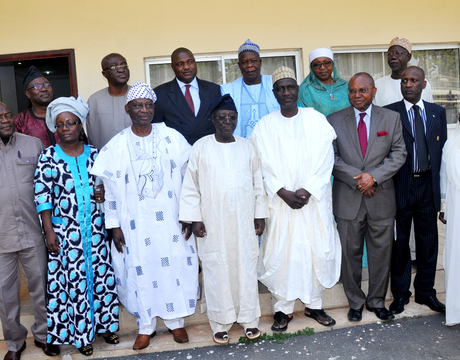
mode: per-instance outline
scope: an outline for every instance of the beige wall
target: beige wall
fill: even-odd
[[[239,45],[248,38],[260,45],[262,49],[302,49],[305,70],[309,51],[321,46],[371,46],[388,44],[394,36],[407,37],[415,44],[432,43],[460,42],[460,0],[428,0],[408,1],[396,0],[351,2],[343,0],[318,1],[310,0],[281,1],[259,0],[188,0],[110,0],[50,0],[43,2],[32,0],[2,0],[0,4],[0,54],[71,48],[75,49],[79,91],[86,100],[91,93],[107,85],[100,73],[100,59],[109,52],[119,52],[127,58],[131,71],[131,84],[138,80],[145,81],[144,58],[155,56],[166,56],[179,46],[189,47],[194,53],[207,53],[236,51]]]

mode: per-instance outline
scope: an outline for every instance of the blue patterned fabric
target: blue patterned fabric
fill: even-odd
[[[53,228],[60,241],[60,251],[59,255],[49,252],[47,295],[48,329],[47,342],[58,345],[71,344],[79,348],[90,344],[94,341],[96,333],[111,332],[118,330],[118,299],[115,289],[115,279],[111,264],[110,254],[105,241],[105,229],[102,217],[95,205],[93,191],[95,176],[88,174],[98,153],[96,148],[85,145],[84,152],[76,159],[65,154],[59,145],[45,149],[40,158],[35,176],[35,200],[38,211],[51,210]]]

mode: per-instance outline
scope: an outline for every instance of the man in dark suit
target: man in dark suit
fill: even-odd
[[[342,277],[344,290],[350,305],[348,316],[349,321],[361,321],[364,303],[368,310],[374,312],[380,320],[389,320],[395,318],[385,307],[385,297],[388,286],[391,252],[394,235],[394,219],[396,214],[395,191],[392,177],[404,163],[407,154],[402,135],[402,127],[398,114],[372,104],[376,91],[372,77],[366,73],[358,73],[352,77],[348,84],[349,100],[352,106],[327,116],[329,121],[336,131],[337,139],[333,142],[335,154],[333,193],[333,208],[342,245]],[[364,241],[365,236],[369,262],[369,287],[367,297],[361,288],[362,261]]]
[[[173,80],[157,87],[154,90],[158,98],[155,104],[155,114],[153,122],[164,122],[167,126],[175,129],[181,133],[192,146],[196,141],[202,137],[214,133],[215,129],[211,121],[212,104],[214,99],[221,97],[221,90],[219,85],[196,78],[197,70],[195,59],[191,51],[185,48],[178,48],[171,54],[171,66],[176,76]]]
[[[429,306],[434,311],[445,313],[445,306],[438,301],[434,287],[438,249],[437,212],[440,210],[440,170],[442,149],[447,138],[446,111],[443,107],[421,100],[421,94],[426,85],[424,70],[418,67],[411,66],[404,71],[401,78],[401,90],[404,100],[386,106],[386,108],[396,111],[401,115],[401,121],[403,128],[403,134],[408,154],[406,162],[395,176],[395,181],[397,208],[396,222],[397,228],[397,238],[393,250],[391,272],[392,276],[391,287],[394,300],[390,307],[390,311],[395,314],[401,313],[408,302],[411,295],[409,290],[411,279],[411,269],[409,247],[409,238],[411,222],[413,218],[415,232],[417,273],[414,280],[415,296],[415,302]]]

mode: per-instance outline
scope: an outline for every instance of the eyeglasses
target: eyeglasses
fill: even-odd
[[[70,128],[82,123],[80,121],[76,121],[74,122],[60,123],[55,125],[55,129],[63,129],[64,127],[69,128]]]
[[[102,71],[110,70],[115,72],[119,70],[120,69],[121,69],[125,70],[129,68],[130,67],[126,64],[121,64],[123,65],[114,65],[110,67],[102,69],[104,70]]]
[[[47,89],[51,87],[51,84],[47,83],[43,83],[45,84],[38,84],[27,89],[26,91],[28,91],[32,89],[36,90],[38,91],[42,89],[43,87]]]
[[[394,56],[392,55],[394,55],[399,58],[400,57],[408,53],[407,51],[390,51],[387,53],[387,57],[390,58]]]
[[[226,122],[224,121],[228,120],[232,122],[238,121],[237,120],[237,115],[221,115],[217,117],[216,120],[220,122]]]
[[[357,90],[355,89],[349,89],[348,91],[349,95],[355,95],[357,93],[364,95],[370,92],[370,91],[375,88],[371,87],[373,88],[361,88]]]
[[[322,65],[323,67],[323,64],[325,68],[329,68],[333,63],[333,61],[327,61],[323,62],[313,63],[311,64],[312,68],[316,69],[320,69]]]

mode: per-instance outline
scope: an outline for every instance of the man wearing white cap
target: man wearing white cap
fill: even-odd
[[[139,333],[132,349],[139,350],[148,346],[150,339],[156,332],[156,317],[161,317],[172,333],[176,342],[188,342],[188,337],[184,327],[184,317],[194,314],[198,289],[198,263],[194,237],[186,241],[185,233],[186,227],[181,227],[178,219],[179,201],[182,181],[191,147],[183,136],[175,130],[167,127],[164,123],[152,123],[156,98],[154,91],[146,84],[137,81],[128,92],[125,108],[132,121],[132,126],[123,130],[109,141],[101,150],[91,172],[102,178],[105,186],[105,195],[106,227],[113,230],[112,256],[119,298],[128,311],[138,317]]]
[[[387,55],[387,62],[392,71],[391,75],[386,76],[375,81],[375,86],[378,90],[374,99],[374,104],[381,106],[388,105],[403,99],[400,86],[402,73],[406,69],[408,64],[412,57],[412,46],[408,39],[395,37],[390,43]],[[433,102],[432,90],[428,80],[426,86],[422,93],[422,100]]]
[[[234,101],[238,112],[238,123],[234,135],[248,138],[252,132],[257,122],[264,116],[275,110],[279,110],[279,105],[274,96],[272,90],[272,75],[261,75],[262,60],[260,57],[260,50],[259,46],[248,39],[245,43],[240,46],[238,52],[238,65],[243,76],[230,83],[221,85],[222,94],[230,94]]]
[[[281,109],[262,118],[255,127],[251,137],[259,153],[262,164],[264,181],[269,200],[270,215],[262,238],[258,268],[258,278],[270,291],[276,300],[273,331],[285,331],[292,317],[296,299],[300,299],[305,305],[305,315],[325,326],[333,326],[336,322],[322,310],[322,293],[324,289],[334,286],[340,276],[341,250],[339,237],[332,213],[332,196],[330,179],[334,163],[333,141],[336,137],[335,131],[322,114],[311,108],[297,108],[298,88],[293,69],[282,66],[273,73],[273,91]]]

